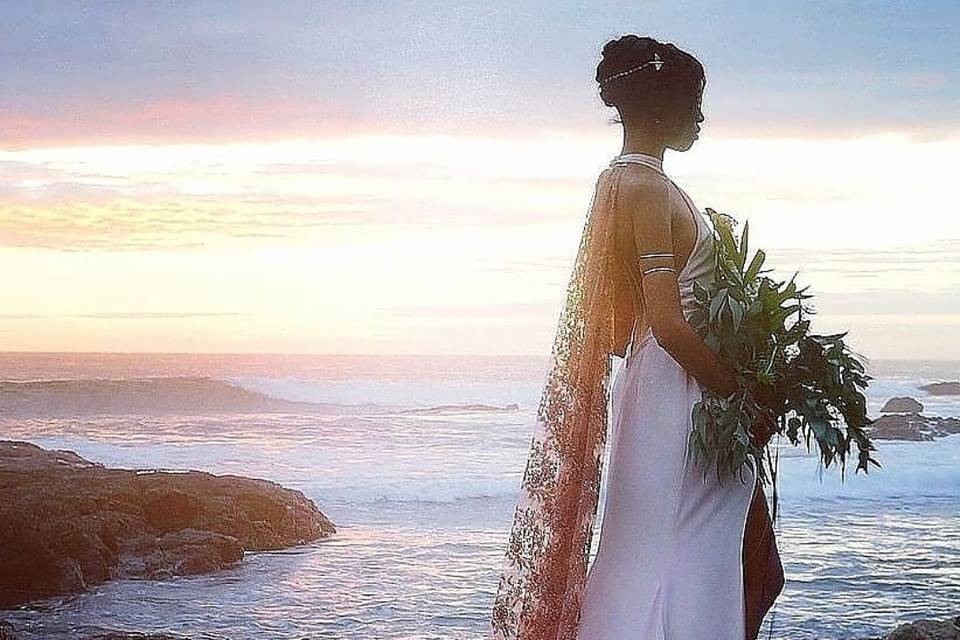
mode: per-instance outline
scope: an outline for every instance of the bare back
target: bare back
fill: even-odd
[[[615,286],[618,305],[630,305],[617,315],[619,324],[615,328],[615,344],[618,352],[622,352],[631,337],[631,331],[636,330],[636,336],[642,335],[649,327],[644,311],[643,290],[641,283],[640,266],[635,239],[632,212],[629,203],[618,199],[615,206],[615,277],[619,280]],[[629,172],[629,176],[620,176],[620,178],[662,184],[667,190],[668,196],[666,202],[675,258],[674,266],[678,273],[688,264],[702,232],[691,208],[678,187],[659,170],[659,164],[653,166],[645,160],[653,157],[642,154],[626,154],[618,157],[639,156],[640,162],[632,162],[620,169],[624,172]]]

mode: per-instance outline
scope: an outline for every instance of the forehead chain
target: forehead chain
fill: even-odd
[[[605,84],[610,81],[652,65],[657,72],[660,71],[664,63],[658,53],[654,53],[652,59],[639,65],[621,72],[612,75],[605,78],[600,81],[601,85]]]

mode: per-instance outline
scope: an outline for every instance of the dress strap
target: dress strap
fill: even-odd
[[[622,166],[628,164],[640,164],[648,167],[665,176],[662,167],[662,161],[657,157],[648,154],[638,153],[628,153],[616,156],[610,161],[610,166]]]
[[[694,222],[696,237],[692,251],[695,252],[702,239],[701,221],[702,215],[685,191],[671,178],[663,172],[661,159],[653,155],[641,153],[627,153],[615,156],[610,163],[611,167],[632,164],[640,164],[653,170],[667,180],[680,195]],[[685,264],[681,273],[687,268]]]

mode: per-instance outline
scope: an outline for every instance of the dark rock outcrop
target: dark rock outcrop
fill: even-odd
[[[960,382],[956,381],[940,381],[923,385],[919,388],[932,395],[960,395]]]
[[[309,542],[335,533],[335,527],[302,492],[287,489],[270,481],[198,472],[160,472],[105,468],[70,452],[46,450],[27,442],[0,441],[0,607],[10,607],[36,599],[81,591],[116,577],[158,578],[201,573],[222,569],[240,560],[246,550],[274,550]]]
[[[888,400],[880,410],[883,413],[913,413],[918,414],[922,412],[924,407],[920,402],[911,397],[893,397]]]
[[[88,379],[21,381],[0,381],[0,396],[4,400],[0,410],[0,416],[27,419],[37,417],[78,417],[90,415],[143,415],[186,414],[195,415],[228,412],[314,411],[319,405],[273,398],[263,393],[242,388],[231,383],[209,378],[171,377],[166,378]]]
[[[111,632],[100,633],[90,636],[85,636],[82,640],[188,640],[185,636],[177,636],[164,633],[146,633],[109,631]],[[7,621],[0,620],[0,640],[18,640],[18,637],[13,628]]]
[[[86,640],[187,640],[187,638],[180,636],[176,636],[164,633],[155,634],[151,633],[123,632],[109,632],[83,638]]]
[[[929,441],[944,436],[960,433],[960,419],[929,416],[913,413],[909,414],[898,413],[883,415],[875,419],[867,430],[871,438],[881,440]]]
[[[960,640],[960,615],[944,620],[920,620],[898,626],[891,632],[881,638],[873,638],[868,640]]]

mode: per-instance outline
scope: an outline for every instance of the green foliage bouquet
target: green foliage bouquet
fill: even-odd
[[[697,283],[693,284],[697,307],[689,320],[710,349],[734,370],[740,389],[726,399],[705,388],[702,399],[693,407],[693,425],[689,443],[706,476],[714,459],[719,482],[736,473],[743,480],[744,464],[757,472],[760,482],[767,482],[777,474],[768,443],[753,438],[759,424],[772,425],[772,435],[785,436],[793,446],[805,443],[808,452],[813,438],[825,468],[838,460],[842,479],[847,457],[855,443],[858,453],[857,470],[869,471],[869,463],[881,466],[869,453],[876,450],[865,429],[872,421],[866,414],[866,400],[862,392],[872,377],[864,373],[864,366],[843,341],[847,332],[830,335],[812,334],[807,316],[814,312],[803,302],[813,296],[796,287],[795,276],[785,283],[764,275],[765,253],[760,249],[748,260],[748,223],[744,224],[739,240],[734,236],[735,219],[707,208],[715,231],[716,269],[709,289]]]

